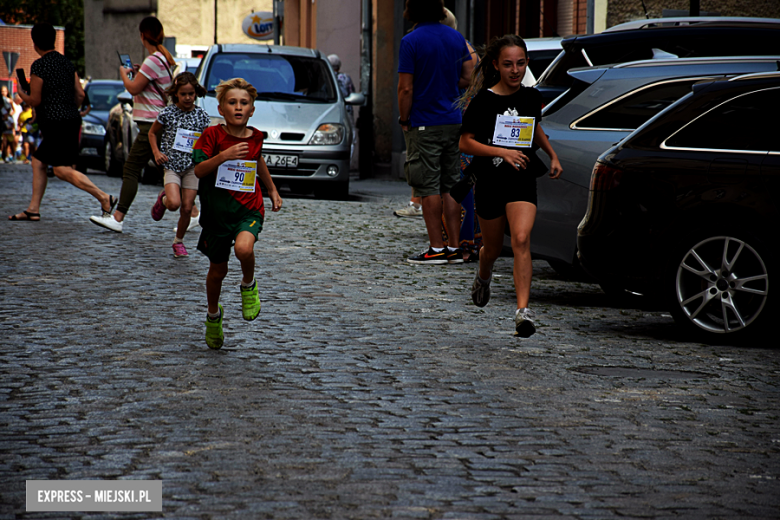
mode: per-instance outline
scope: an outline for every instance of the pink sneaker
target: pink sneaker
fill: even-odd
[[[175,258],[184,257],[188,256],[188,253],[183,243],[174,243],[172,247],[173,247],[174,255]]]
[[[165,190],[162,190],[158,196],[157,200],[151,209],[151,213],[153,220],[158,221],[162,219],[165,213],[166,209],[165,205],[163,204],[162,199],[165,194]]]

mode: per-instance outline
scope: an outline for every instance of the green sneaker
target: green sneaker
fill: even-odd
[[[224,338],[222,323],[224,314],[222,305],[219,304],[220,315],[218,320],[213,321],[207,317],[206,323],[206,342],[209,348],[214,349],[219,349],[223,346]]]
[[[240,287],[242,302],[242,312],[244,320],[251,321],[256,319],[260,312],[261,306],[259,299],[257,283],[255,281],[252,287],[248,288]]]

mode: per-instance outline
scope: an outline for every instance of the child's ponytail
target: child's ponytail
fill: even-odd
[[[175,67],[175,61],[167,48],[163,45],[165,37],[162,24],[155,16],[147,16],[139,23],[139,29],[144,39],[157,49],[157,50],[163,54],[170,67]]]

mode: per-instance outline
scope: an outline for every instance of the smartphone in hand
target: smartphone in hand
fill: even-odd
[[[16,69],[16,73],[18,80],[20,89],[27,94],[31,93],[30,92],[30,85],[26,78],[25,74],[24,69],[18,68],[20,69]]]
[[[117,51],[117,54],[119,58],[121,66],[131,69],[133,68],[132,62],[129,55],[127,54],[122,54]],[[129,72],[128,77],[132,79],[133,74]]]

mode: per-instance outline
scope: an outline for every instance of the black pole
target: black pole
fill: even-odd
[[[359,175],[361,179],[372,178],[373,174],[374,126],[373,106],[371,84],[371,41],[372,31],[371,0],[362,0],[361,67],[361,89],[365,97],[365,104],[360,107],[358,119],[356,125],[358,129],[359,143]]]
[[[216,45],[218,42],[217,32],[218,30],[218,10],[217,3],[218,5],[218,0],[214,0],[214,44]]]
[[[692,17],[696,17],[700,16],[700,0],[690,0],[690,10],[689,15]]]

